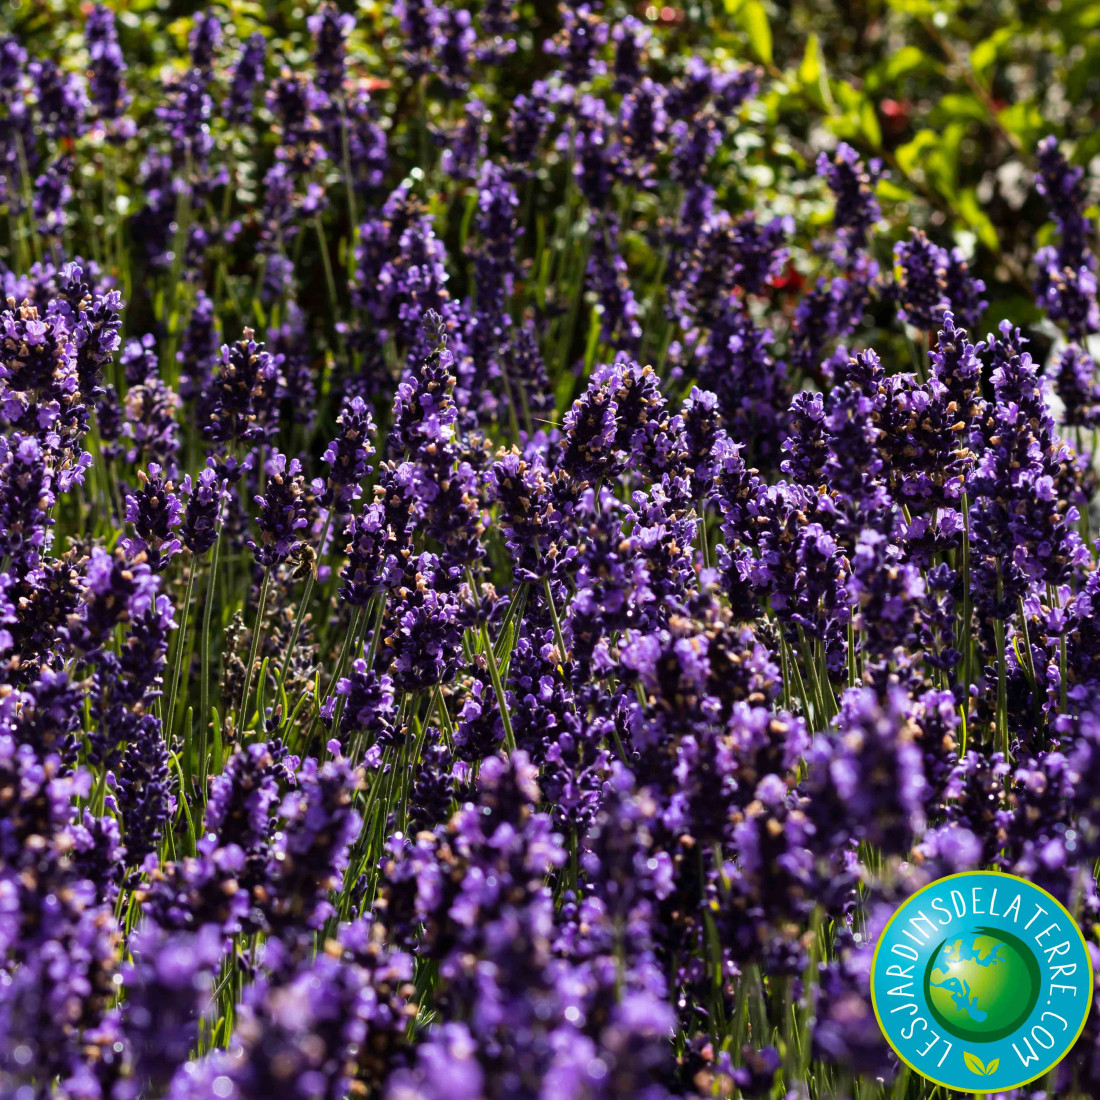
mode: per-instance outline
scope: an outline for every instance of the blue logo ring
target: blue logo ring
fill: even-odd
[[[871,961],[871,1003],[886,1040],[904,1064],[937,1085],[968,1093],[1009,1091],[1044,1075],[1070,1051],[1084,1027],[1093,995],[1093,967],[1085,940],[1073,917],[1052,895],[1024,879],[995,871],[976,871],[947,876],[922,888],[900,905],[882,930]]]

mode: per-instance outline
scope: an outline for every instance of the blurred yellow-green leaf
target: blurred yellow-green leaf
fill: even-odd
[[[931,62],[919,48],[910,45],[901,48],[869,71],[865,84],[872,91],[891,85],[904,76]]]
[[[879,180],[876,190],[879,197],[887,202],[902,203],[907,203],[915,201],[916,197],[912,191],[902,187],[889,177]]]
[[[932,112],[932,120],[944,123],[961,118],[968,118],[976,121],[983,122],[988,120],[988,110],[974,95],[967,93],[948,93],[939,100]]]
[[[999,239],[995,226],[983,209],[973,189],[964,189],[957,195],[957,208],[968,225],[976,234],[983,245],[996,254],[1000,251]]]
[[[976,75],[983,76],[990,67],[998,60],[1002,47],[1007,43],[1011,42],[1017,32],[1017,28],[1012,25],[1000,28],[973,48],[970,54],[970,66]]]
[[[768,66],[773,63],[773,51],[771,30],[764,6],[759,0],[726,0],[728,10],[735,15],[748,38],[751,48],[758,59]]]
[[[865,98],[861,103],[859,117],[862,132],[871,146],[877,149],[882,146],[882,135],[874,106],[869,99]]]
[[[771,28],[768,24],[768,13],[763,10],[763,4],[758,0],[746,0],[741,5],[740,15],[741,23],[744,27],[753,51],[765,65],[771,65]]]
[[[895,156],[900,167],[907,176],[911,176],[919,169],[921,161],[926,150],[936,145],[939,139],[937,134],[931,130],[926,129],[918,132],[911,141],[895,149]]]
[[[808,37],[805,50],[798,72],[799,80],[805,85],[815,85],[819,81],[822,71],[820,41],[817,33],[811,33]]]
[[[924,18],[932,17],[945,6],[936,0],[888,0],[890,8],[901,13]]]
[[[1045,128],[1041,112],[1035,104],[1030,102],[1021,102],[1009,106],[998,112],[997,120],[1004,129],[1018,139],[1022,146],[1029,148],[1035,145],[1041,137]]]

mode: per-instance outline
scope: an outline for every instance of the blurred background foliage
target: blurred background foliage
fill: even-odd
[[[821,261],[811,244],[831,217],[831,201],[813,168],[817,153],[843,139],[888,167],[878,191],[887,225],[878,240],[880,266],[889,271],[892,242],[921,227],[940,245],[961,247],[986,287],[990,304],[982,328],[1005,318],[1027,329],[1036,359],[1045,362],[1057,333],[1033,304],[1031,256],[1053,233],[1046,206],[1033,188],[1035,146],[1046,133],[1056,134],[1073,163],[1085,166],[1089,179],[1100,175],[1100,2],[1089,0],[942,2],[931,0],[708,0],[682,5],[646,1],[619,7],[653,29],[650,56],[657,65],[698,51],[713,60],[753,61],[768,73],[760,97],[749,105],[751,124],[741,128],[722,178],[721,197],[730,208],[792,215],[798,228],[785,286],[793,293],[816,278]],[[112,0],[134,91],[152,105],[161,66],[181,63],[191,15],[209,6],[189,0]],[[58,54],[63,64],[81,68],[83,18],[89,5],[71,0],[3,0],[0,25],[34,49]],[[304,21],[314,6],[285,0],[233,0],[213,7],[225,17],[228,44],[259,30],[286,65],[304,64],[310,47]],[[362,78],[386,84],[401,46],[388,33],[394,23],[385,3],[343,0],[339,6],[357,15],[354,56]],[[504,65],[492,94],[509,98],[555,62],[533,46],[559,24],[556,0],[520,4],[521,48],[513,58],[514,90]],[[556,166],[546,164],[542,192],[549,212],[561,193],[550,181]],[[391,142],[401,139],[393,113],[402,107],[401,95],[378,99],[391,114]],[[867,342],[900,341],[895,326],[865,334]],[[446,123],[447,103],[429,102],[429,125]],[[638,238],[624,242],[643,263],[651,242]],[[1095,200],[1087,216],[1097,219]]]

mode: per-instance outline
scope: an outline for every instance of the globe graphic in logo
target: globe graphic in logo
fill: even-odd
[[[1038,961],[1030,948],[1015,936],[1002,929],[980,927],[947,937],[933,953],[925,972],[924,991],[930,1010],[940,1025],[957,1038],[974,1042],[992,1042],[1011,1034],[1029,1017],[1038,999],[1041,983]]]

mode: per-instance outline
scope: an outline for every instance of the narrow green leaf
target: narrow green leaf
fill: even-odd
[[[819,103],[831,116],[836,107],[832,94],[825,60],[823,56],[817,34],[811,34],[808,38],[805,51],[798,72],[798,77],[804,91],[814,103]]]
[[[196,748],[190,732],[192,728],[194,716],[194,706],[188,706],[186,713],[186,721],[185,728],[188,732],[187,738],[187,742],[185,750],[189,756],[197,754]],[[189,783],[188,794],[197,786],[194,777],[194,770],[187,777]]]
[[[930,18],[936,14],[937,5],[941,0],[888,0],[889,7],[901,13],[922,18]]]
[[[901,203],[909,203],[915,201],[916,197],[912,191],[899,185],[893,180],[886,178],[881,178],[876,187],[876,193],[880,198],[890,202]]]
[[[933,110],[933,118],[945,122],[954,121],[964,118],[968,118],[980,122],[985,122],[988,117],[986,108],[973,94],[949,93],[941,97]]]
[[[760,0],[745,0],[738,13],[741,24],[747,35],[751,46],[758,59],[768,65],[772,64],[773,58],[771,32],[766,12]]]
[[[600,341],[601,327],[600,317],[594,305],[590,313],[584,364],[585,373],[589,374],[595,364]]]
[[[179,787],[180,796],[178,800],[179,806],[186,823],[186,833],[189,846],[188,854],[193,854],[196,849],[196,829],[190,810],[188,797],[189,791],[189,785],[184,773],[178,753],[172,753],[169,758],[170,764],[175,770]]]
[[[803,56],[798,72],[798,78],[803,85],[816,85],[822,73],[820,43],[817,33],[811,33],[808,38]]]
[[[266,706],[265,691],[268,668],[270,661],[270,657],[264,657],[260,670],[257,685],[257,728],[262,729],[264,720],[264,715]]]
[[[211,720],[213,729],[214,773],[220,773],[223,769],[223,742],[220,716],[217,707],[211,706]]]
[[[460,249],[465,251],[470,227],[475,212],[477,207],[478,197],[477,191],[472,191],[468,197],[460,225],[460,231],[459,235],[460,243]]]
[[[994,224],[982,208],[973,189],[967,189],[959,192],[957,209],[969,226],[977,235],[982,244],[995,254],[1000,252],[1000,243],[998,234]]]
[[[869,98],[865,98],[860,109],[860,121],[861,129],[870,144],[876,149],[882,146],[882,135],[875,108],[873,104]]]

